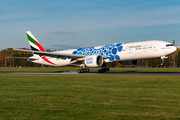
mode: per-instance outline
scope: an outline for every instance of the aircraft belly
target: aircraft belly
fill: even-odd
[[[71,59],[57,59],[55,63],[56,63],[56,66],[65,66],[70,64]]]

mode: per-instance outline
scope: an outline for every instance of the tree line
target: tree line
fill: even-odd
[[[32,67],[41,67],[42,65],[30,62],[29,62],[25,59],[18,59],[6,58],[9,57],[29,57],[33,55],[34,54],[20,51],[16,51],[11,48],[7,48],[0,51],[0,67]],[[168,68],[169,67],[173,68],[178,67],[179,69],[180,65],[180,49],[176,49],[178,50],[174,53],[170,55],[165,59],[163,68],[164,67]],[[148,67],[153,68],[162,67],[161,62],[162,64],[162,62],[161,58],[156,58],[152,59],[147,59],[139,60],[138,63],[137,67]],[[116,63],[108,63],[107,66],[112,67],[122,67],[122,65],[118,62]],[[47,51],[52,51],[48,49]],[[25,49],[24,47],[23,49]]]
[[[0,67],[40,67],[41,65],[35,63],[29,62],[28,63],[27,59],[19,59],[7,58],[10,57],[29,57],[33,55],[34,54],[20,51],[16,51],[11,48],[6,48],[8,49],[4,49],[0,51]],[[24,47],[23,49],[25,49]]]

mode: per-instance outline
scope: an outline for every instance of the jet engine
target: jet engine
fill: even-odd
[[[120,63],[124,66],[136,66],[138,64],[138,60],[130,60],[128,61],[121,61]]]
[[[85,59],[85,65],[88,67],[99,67],[103,64],[103,60],[102,56],[98,55],[94,55],[90,56],[87,56]]]

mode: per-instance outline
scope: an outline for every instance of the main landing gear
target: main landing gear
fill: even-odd
[[[79,73],[85,73],[90,71],[89,68],[83,68],[77,71]]]
[[[109,71],[110,69],[106,67],[106,63],[105,62],[102,66],[102,69],[100,69],[99,68],[98,73],[103,73]],[[89,68],[85,68],[85,65],[83,65],[79,66],[83,69],[81,69],[76,72],[81,73],[86,73],[90,71]]]
[[[103,69],[99,69],[98,72],[99,73],[101,73],[109,71],[110,69],[106,67],[106,63],[103,63],[102,68]]]
[[[90,71],[89,68],[83,68],[77,71],[79,73],[86,73]],[[111,69],[104,67],[106,68],[99,69],[98,72],[99,73],[103,73],[109,71]]]
[[[99,68],[98,73],[102,73],[110,70],[110,69],[105,67],[105,68],[100,69]]]

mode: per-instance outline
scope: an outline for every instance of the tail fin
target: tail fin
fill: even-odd
[[[26,32],[29,42],[31,49],[36,51],[47,52],[45,50],[40,44],[30,31],[26,31]]]

